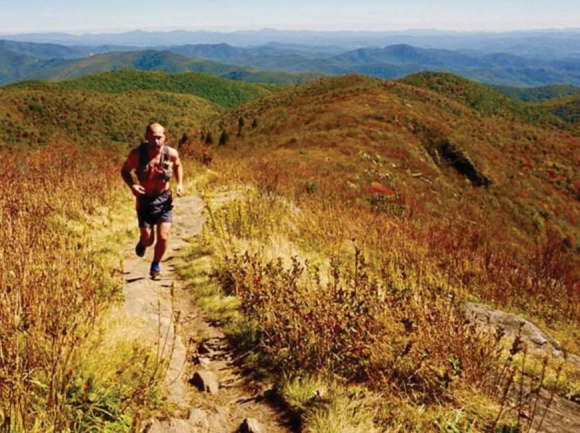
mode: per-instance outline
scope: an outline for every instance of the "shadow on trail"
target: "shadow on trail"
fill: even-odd
[[[125,280],[126,282],[126,283],[130,284],[141,280],[145,280],[147,278],[143,277],[138,277],[134,278],[129,278]]]

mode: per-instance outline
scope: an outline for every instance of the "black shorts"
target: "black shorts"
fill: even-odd
[[[173,213],[172,215],[173,203],[172,194],[171,190],[166,190],[158,196],[149,196],[145,195],[137,198],[137,215],[140,228],[147,228],[164,222],[171,223],[173,222]]]

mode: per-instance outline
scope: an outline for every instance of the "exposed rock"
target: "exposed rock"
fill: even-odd
[[[487,187],[491,184],[491,180],[483,173],[481,171],[467,154],[448,141],[443,141],[437,148],[438,154],[444,159],[454,168],[460,173],[469,179],[470,182],[475,186],[479,187],[483,186]]]
[[[496,310],[483,304],[472,303],[468,303],[466,307],[467,312],[472,315],[481,325],[492,327],[502,327],[507,334],[512,335],[516,335],[522,325],[521,335],[524,341],[532,343],[531,348],[545,352],[559,358],[564,358],[564,353],[561,349],[560,343],[531,322],[515,315]],[[565,358],[570,363],[580,369],[580,357],[569,353]]]
[[[200,343],[197,349],[197,353],[202,354],[208,354],[212,353],[212,349],[209,345],[208,342],[204,341],[205,342]]]
[[[561,349],[560,343],[545,333],[535,325],[529,321],[515,315],[506,313],[499,310],[495,310],[488,306],[481,304],[469,303],[467,306],[467,311],[472,314],[479,322],[494,327],[501,326],[509,334],[515,335],[523,322],[522,331],[522,338],[532,343],[536,346],[553,351],[557,351]]]
[[[217,377],[213,372],[205,370],[199,370],[194,373],[190,383],[201,391],[206,392],[212,394],[217,394],[219,387],[219,383]]]
[[[208,414],[204,410],[200,409],[192,409],[189,414],[188,419],[189,423],[193,426],[197,428],[203,429],[204,431],[208,431],[209,425]]]
[[[239,433],[265,433],[265,431],[263,427],[260,423],[260,422],[253,418],[248,418],[243,421],[243,422],[241,426],[240,425]]]
[[[149,433],[197,433],[198,430],[191,425],[185,420],[179,419],[171,418],[168,420],[161,420],[157,419],[153,420],[150,426],[146,431]]]

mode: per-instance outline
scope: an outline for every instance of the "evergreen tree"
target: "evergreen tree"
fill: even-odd
[[[182,146],[184,144],[188,141],[188,137],[186,133],[183,133],[182,137],[181,138],[178,143],[178,146]]]
[[[245,123],[243,117],[240,117],[238,120],[238,130],[237,135],[239,138],[242,134],[242,131]]]
[[[219,139],[219,143],[217,143],[221,146],[225,145],[228,141],[229,138],[226,130],[224,129],[221,134]]]

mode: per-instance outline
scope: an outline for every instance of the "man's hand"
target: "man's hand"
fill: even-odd
[[[131,191],[135,197],[137,197],[143,195],[144,195],[145,191],[144,187],[138,184],[133,184],[131,187]]]
[[[184,193],[183,185],[181,183],[176,186],[176,193],[178,197],[182,197]]]

